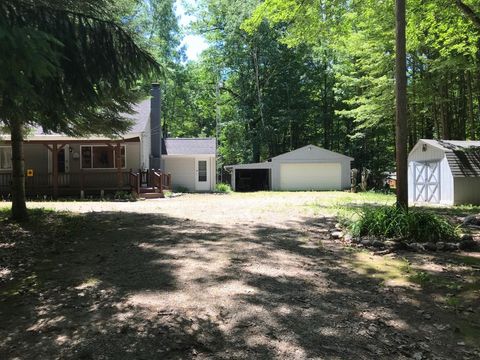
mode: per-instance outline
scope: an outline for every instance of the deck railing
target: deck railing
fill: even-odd
[[[81,191],[95,193],[102,191],[128,191],[130,180],[128,171],[123,171],[120,173],[116,170],[103,170],[99,171],[93,170],[84,170],[79,172],[61,173],[58,174],[58,191],[60,196],[65,195],[79,195]],[[25,176],[25,186],[27,195],[31,196],[46,195],[53,195],[53,173],[34,173],[34,176]],[[11,193],[12,174],[9,172],[0,172],[0,194],[6,195]]]
[[[129,177],[129,183],[131,191],[135,192],[139,195],[141,188],[145,188],[150,190],[153,192],[163,193],[164,190],[171,190],[172,186],[171,178],[171,174],[165,173],[160,170],[156,169],[150,169],[146,170],[138,170],[138,172],[134,172],[133,170],[130,170]]]

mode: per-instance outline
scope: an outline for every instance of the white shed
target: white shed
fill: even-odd
[[[301,148],[274,157],[263,163],[243,164],[226,166],[225,168],[232,173],[232,188],[236,191],[281,190],[291,191],[324,190],[342,190],[350,187],[350,164],[353,158],[312,145],[308,145]]]
[[[408,160],[409,203],[433,203],[449,205],[464,204],[480,204],[480,141],[469,141],[435,140],[421,139],[410,152]]]

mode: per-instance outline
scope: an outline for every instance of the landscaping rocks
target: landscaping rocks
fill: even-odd
[[[475,214],[473,215],[466,216],[463,222],[463,226],[480,226],[480,214]]]
[[[344,234],[342,231],[335,231],[331,232],[331,237],[335,239],[339,239],[343,238]]]
[[[471,236],[469,237],[471,238],[467,238],[460,241],[459,245],[458,245],[460,250],[475,250],[478,246],[479,245],[475,242]]]

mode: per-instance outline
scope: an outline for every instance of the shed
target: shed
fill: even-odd
[[[409,203],[432,203],[449,205],[464,204],[480,204],[480,141],[464,141],[420,139],[409,154],[408,163]]]
[[[291,191],[330,190],[342,190],[350,187],[350,169],[353,158],[312,145],[308,145],[301,148],[274,157],[265,162],[259,163],[231,165],[225,167],[226,170],[231,172],[232,188],[238,191],[280,190]]]

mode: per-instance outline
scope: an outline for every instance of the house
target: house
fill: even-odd
[[[350,177],[351,163],[353,158],[312,145],[308,145],[301,148],[274,157],[265,162],[260,163],[229,165],[224,168],[232,174],[231,187],[237,191],[284,190],[288,191],[311,190],[340,190],[350,188],[351,181]]]
[[[451,205],[462,204],[480,204],[480,141],[461,141],[420,139],[409,154],[408,166],[409,203],[427,203]]]
[[[216,140],[199,138],[167,139],[163,138],[160,123],[160,88],[158,84],[153,84],[151,99],[145,100],[134,106],[134,114],[124,115],[134,123],[130,131],[119,138],[113,139],[101,136],[92,136],[84,138],[71,137],[60,134],[46,134],[39,128],[31,130],[24,143],[24,152],[26,175],[26,191],[29,196],[45,195],[64,196],[86,194],[98,195],[102,192],[131,191],[142,193],[152,192],[161,194],[164,188],[180,187],[192,191],[211,191],[215,189],[216,171]],[[9,135],[0,135],[0,195],[6,196],[10,193],[11,173],[11,152]]]

